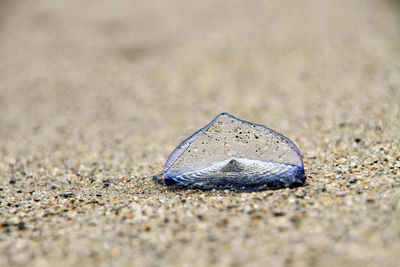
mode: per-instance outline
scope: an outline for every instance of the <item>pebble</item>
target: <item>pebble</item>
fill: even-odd
[[[65,198],[71,198],[73,195],[73,193],[60,193],[59,196]]]

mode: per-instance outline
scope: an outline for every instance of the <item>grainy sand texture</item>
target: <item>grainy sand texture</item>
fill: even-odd
[[[51,266],[210,266],[399,266],[400,256],[400,2],[393,0],[318,0],[224,1],[150,0],[146,1],[50,0],[22,1],[0,0],[0,265]],[[179,143],[223,111],[252,122],[263,124],[284,134],[296,143],[302,153],[308,178],[305,187],[248,193],[225,191],[170,190],[152,181],[152,176],[160,173],[168,156]]]

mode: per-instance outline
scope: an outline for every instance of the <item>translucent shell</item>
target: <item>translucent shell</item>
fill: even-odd
[[[243,190],[250,189],[276,189],[286,187],[294,187],[302,185],[306,179],[301,155],[295,144],[283,135],[262,125],[256,124],[241,120],[226,113],[221,113],[207,125],[182,142],[170,155],[164,167],[161,179],[168,186],[206,189],[221,188],[227,188]]]

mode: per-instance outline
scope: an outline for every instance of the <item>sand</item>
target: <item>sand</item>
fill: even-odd
[[[400,258],[400,9],[398,1],[375,0],[331,1],[183,1],[6,1],[0,2],[0,265],[53,266],[87,265],[144,266],[172,265],[177,266],[397,266]],[[181,141],[206,124],[222,111],[243,119],[265,125],[284,134],[296,143],[303,155],[307,178],[306,186],[300,188],[248,193],[225,191],[170,190],[152,181],[152,176],[160,173],[168,156]]]

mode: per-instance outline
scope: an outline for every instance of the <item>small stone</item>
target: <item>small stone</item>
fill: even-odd
[[[15,177],[12,177],[9,181],[10,184],[15,184],[17,180]]]
[[[297,198],[304,198],[305,197],[305,193],[302,191],[297,191],[295,195]]]
[[[346,192],[342,191],[340,191],[336,193],[336,197],[342,197],[346,196]]]
[[[359,180],[357,178],[353,178],[351,179],[350,179],[349,183],[353,184],[357,182]]]
[[[60,197],[69,198],[73,196],[73,193],[63,193],[59,194]]]
[[[16,225],[19,230],[25,230],[26,229],[26,225],[24,221],[23,223],[22,221],[16,224]]]
[[[272,214],[276,217],[278,217],[285,216],[285,212],[277,210],[278,211],[273,211]]]
[[[117,258],[119,255],[119,250],[114,248],[114,250],[113,248],[110,252],[110,256],[114,258]]]

